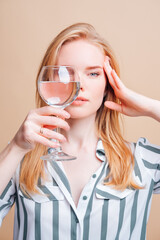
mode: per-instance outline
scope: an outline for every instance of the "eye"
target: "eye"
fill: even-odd
[[[97,77],[101,74],[98,72],[92,72],[88,74],[90,75],[89,76],[93,77]]]

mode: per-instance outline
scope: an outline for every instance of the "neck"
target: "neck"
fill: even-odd
[[[67,142],[71,144],[77,149],[88,148],[88,146],[92,145],[92,146],[96,144],[98,139],[95,126],[95,115],[94,117],[93,115],[86,118],[78,119],[69,119],[68,122],[70,126],[70,130],[67,132],[63,132],[63,133],[67,139]]]

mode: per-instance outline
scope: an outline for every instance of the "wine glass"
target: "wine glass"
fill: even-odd
[[[41,97],[47,104],[54,107],[63,109],[69,105],[75,100],[78,95],[80,88],[80,84],[78,75],[75,69],[71,66],[43,66],[38,79],[38,90]],[[73,160],[77,158],[73,156],[71,156],[63,152],[61,147],[56,147],[58,148],[49,148],[48,150],[48,154],[41,157],[42,160],[47,160],[52,161],[50,160],[59,161],[64,161]],[[57,142],[59,140],[52,140]],[[59,129],[53,129],[57,131]]]

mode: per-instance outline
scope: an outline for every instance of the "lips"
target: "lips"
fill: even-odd
[[[86,98],[82,97],[77,97],[75,101],[88,101]]]
[[[77,97],[73,103],[72,104],[72,105],[79,106],[80,106],[88,102],[88,99],[87,99],[83,97],[79,97],[81,96]]]

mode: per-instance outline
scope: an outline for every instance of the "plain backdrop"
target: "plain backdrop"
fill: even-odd
[[[35,79],[40,62],[49,44],[59,31],[71,24],[78,22],[84,22],[91,23],[102,36],[107,39],[114,50],[120,65],[121,73],[121,78],[128,87],[146,96],[160,100],[160,76],[159,72],[160,68],[160,29],[159,25],[160,21],[160,0],[116,0],[57,0],[27,0],[0,0],[0,94],[0,149],[2,149],[14,135],[30,109],[35,108]],[[146,117],[141,117],[135,118],[125,117],[125,135],[128,141],[136,141],[140,137],[146,137],[151,142],[158,145],[160,144],[160,124],[154,120]],[[160,196],[153,196],[151,212],[147,229],[147,239],[156,240],[160,240]],[[4,220],[0,232],[0,240],[9,240],[13,238],[13,208]]]

